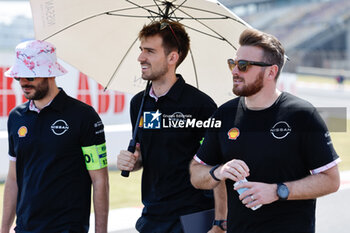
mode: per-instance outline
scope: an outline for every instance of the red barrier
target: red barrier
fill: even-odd
[[[12,108],[16,107],[16,97],[14,92],[11,87],[12,85],[13,80],[12,78],[8,78],[4,76],[4,72],[8,69],[8,67],[4,68],[0,67],[0,116],[8,116],[8,115]]]
[[[104,91],[104,87],[98,84],[97,106],[93,106],[91,90],[89,85],[89,81],[88,76],[82,73],[79,73],[78,83],[77,87],[78,89],[76,98],[85,103],[89,105],[94,107],[99,114],[120,113],[124,111],[125,107],[125,94],[120,92],[114,91]],[[26,102],[28,100],[22,94],[21,99],[17,93],[17,96],[12,86],[14,79],[5,77],[4,73],[9,67],[0,67],[0,117],[7,117],[10,111],[18,104]],[[114,107],[112,103],[111,105],[111,100],[114,100]],[[112,106],[113,110],[109,111]],[[20,98],[19,101],[15,98]]]

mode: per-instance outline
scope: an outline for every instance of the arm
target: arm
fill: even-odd
[[[223,181],[219,183],[219,185],[215,188],[214,189],[215,209],[215,218],[218,219],[226,219],[227,217],[227,200],[226,185],[224,181]]]
[[[243,161],[234,159],[221,166],[214,170],[214,176],[221,181],[215,180],[209,173],[213,166],[205,165],[198,162],[196,160],[192,160],[190,166],[191,182],[194,187],[200,189],[214,189],[215,207],[215,220],[222,220],[227,219],[227,197],[226,188],[224,180],[229,179],[227,178],[237,181],[243,179],[249,175],[249,168]],[[207,233],[218,233],[225,232],[217,226],[213,226],[211,230]]]
[[[6,180],[4,193],[3,208],[3,212],[1,229],[1,233],[7,233],[9,232],[15,218],[17,199],[18,190],[16,176],[16,162],[10,160],[9,164],[9,168],[8,175]]]
[[[302,179],[294,181],[289,182],[285,182],[290,192],[287,200],[293,200],[314,199],[337,191],[339,187],[340,183],[338,166],[336,164],[335,166],[327,170],[314,175],[310,175]],[[234,189],[244,188],[250,188],[239,197],[245,205],[249,208],[261,204],[268,204],[278,200],[278,197],[276,193],[277,188],[277,184],[270,184],[255,182],[247,182],[247,183],[239,185]],[[253,194],[254,198],[254,201],[248,204],[247,203],[251,201],[251,198],[243,199],[248,196]]]
[[[340,180],[338,167],[336,164],[335,166],[327,170],[317,174],[308,176],[300,180],[292,182],[288,182],[284,183],[289,187],[290,192],[288,199],[289,200],[313,199],[338,191],[340,184]]]
[[[93,198],[95,217],[95,232],[98,233],[107,233],[108,212],[109,208],[109,189],[108,174],[108,170],[106,166],[105,168],[97,170],[89,170],[89,174],[91,178],[93,187]]]
[[[209,172],[212,167],[212,166],[205,165],[201,164],[194,160],[192,160],[190,164],[190,176],[191,182],[194,187],[198,189],[213,189],[218,186],[220,182],[219,182],[215,180],[210,176]]]
[[[137,144],[135,149],[135,153],[133,155],[131,152],[123,150],[119,152],[121,153],[117,156],[117,167],[119,170],[132,171],[136,171],[142,168],[142,161],[141,157],[140,144]]]
[[[218,220],[226,220],[227,218],[227,199],[226,186],[224,181],[221,181],[214,189],[215,209],[215,219]],[[220,233],[225,232],[220,227],[215,225],[211,229],[208,233]]]
[[[216,187],[220,182],[213,179],[209,172],[213,166],[205,165],[201,164],[194,160],[193,159],[190,165],[191,182],[195,188],[200,189],[212,189]],[[225,164],[218,167],[214,172],[215,177],[221,181],[223,180],[230,179],[236,181],[241,180],[248,176],[249,176],[249,169],[247,165],[246,165],[244,161],[240,160],[233,159]]]

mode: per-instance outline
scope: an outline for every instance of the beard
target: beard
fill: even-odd
[[[34,93],[32,94],[24,92],[24,96],[29,100],[40,100],[47,96],[47,95],[49,91],[48,79],[47,78],[43,78],[41,82],[36,85],[38,86],[28,85],[23,85],[22,88],[30,88],[34,89]]]
[[[251,96],[259,92],[263,87],[264,72],[262,71],[260,72],[259,73],[257,79],[251,84],[246,85],[245,82],[244,78],[237,76],[233,76],[233,79],[238,79],[242,81],[243,86],[242,87],[238,87],[240,86],[234,84],[232,89],[234,94],[238,96],[242,96],[247,97]]]
[[[151,72],[150,74],[142,73],[142,79],[144,80],[148,80],[152,81],[156,80],[165,75],[168,71],[169,70],[167,64],[165,64],[165,63],[161,65],[157,67],[156,66],[157,70],[154,70],[154,71],[150,69],[148,70]],[[145,64],[149,65],[152,69],[152,66],[148,63],[142,63],[142,64],[140,65]]]

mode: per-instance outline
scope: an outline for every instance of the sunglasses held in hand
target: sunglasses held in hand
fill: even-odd
[[[227,60],[229,68],[231,71],[232,72],[236,65],[238,66],[238,70],[242,72],[247,72],[249,67],[250,66],[252,65],[259,66],[263,67],[272,66],[272,64],[268,64],[263,62],[257,62],[253,61],[241,60],[236,61],[232,59],[229,59]]]

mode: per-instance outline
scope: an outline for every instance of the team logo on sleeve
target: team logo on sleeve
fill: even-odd
[[[96,131],[95,132],[96,136],[98,134],[104,133],[104,126],[102,122],[103,121],[99,121],[95,123],[94,122],[94,127]]]
[[[144,122],[143,127],[145,129],[160,129],[161,127],[161,120],[160,118],[162,114],[161,114],[158,109],[156,112],[152,111],[153,112],[144,112],[143,119]]]
[[[233,140],[235,140],[239,137],[240,133],[239,129],[237,128],[233,128],[229,130],[227,134],[228,135],[228,139]]]
[[[28,131],[26,127],[27,126],[21,126],[18,130],[18,136],[21,137],[25,137],[26,136]]]
[[[68,124],[63,120],[59,120],[55,121],[51,126],[51,129],[54,134],[59,136],[64,134],[69,128]]]

